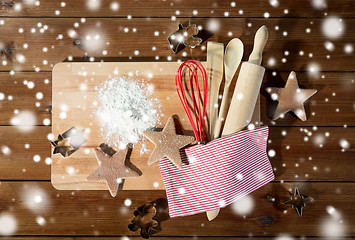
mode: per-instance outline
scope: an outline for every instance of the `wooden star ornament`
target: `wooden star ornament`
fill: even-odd
[[[192,142],[196,139],[192,136],[188,136],[180,135],[176,134],[176,130],[174,121],[174,117],[170,117],[166,124],[164,128],[161,132],[150,131],[146,131],[142,134],[156,146],[149,158],[148,163],[150,165],[158,161],[164,157],[167,157],[177,168],[182,169],[182,162],[179,150]]]
[[[127,157],[128,148],[121,150],[117,152],[112,156],[107,155],[102,151],[96,148],[94,152],[97,160],[100,166],[90,174],[87,178],[88,181],[105,181],[109,189],[111,196],[115,197],[118,191],[119,186],[121,179],[131,178],[135,178],[140,175],[125,165],[126,155]]]
[[[289,76],[287,80],[286,84],[284,88],[278,88],[270,87],[272,88],[267,88],[267,92],[270,94],[272,99],[278,101],[277,107],[274,113],[273,120],[276,120],[288,112],[291,111],[300,119],[305,122],[307,119],[304,107],[304,102],[314,95],[318,91],[314,89],[299,89],[298,82],[296,76],[296,72],[292,71]]]

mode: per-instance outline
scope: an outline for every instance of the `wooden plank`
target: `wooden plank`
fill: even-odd
[[[27,236],[17,237],[19,236],[13,237],[14,236],[10,236],[8,237],[1,237],[1,239],[6,240],[33,240],[40,239],[57,240],[73,240],[78,239],[75,237],[56,237],[40,236]]]
[[[126,17],[130,15],[133,17],[170,17],[174,16],[191,17],[225,17],[224,13],[227,11],[230,17],[264,17],[264,12],[269,12],[271,17],[323,17],[325,12],[330,15],[335,14],[344,17],[353,17],[355,4],[350,0],[343,0],[339,1],[333,0],[326,1],[327,9],[314,7],[309,0],[290,1],[280,0],[278,5],[271,5],[268,0],[257,1],[252,4],[247,0],[243,0],[235,1],[235,5],[230,3],[234,1],[220,0],[218,2],[211,0],[205,0],[202,5],[200,1],[183,0],[181,1],[150,1],[148,7],[145,1],[119,1],[118,11],[111,7],[111,1],[101,1],[101,4],[96,8],[94,3],[90,9],[86,3],[88,1],[75,0],[65,1],[65,7],[61,7],[61,2],[51,1],[41,1],[37,7],[34,0],[32,5],[21,4],[21,10],[17,11],[10,7],[5,7],[8,1],[4,1],[5,9],[1,12],[1,16],[24,17],[32,16],[41,17]],[[198,11],[197,15],[192,14],[194,10]],[[57,10],[61,11],[59,15],[54,12]],[[287,14],[283,13],[285,9],[289,10]],[[179,15],[175,14],[177,10],[181,11]],[[243,10],[243,14],[239,14],[239,10]]]
[[[353,133],[353,128],[318,127],[315,131],[314,128],[277,127],[277,128],[270,127],[270,132],[268,150],[270,160],[276,176],[276,180],[297,181],[350,181],[354,180],[355,169],[346,168],[351,165],[355,156],[354,149],[355,137]],[[346,142],[350,144],[350,148],[342,150],[341,144],[344,146]],[[273,157],[272,149],[275,151],[275,156]],[[340,164],[339,158],[342,159]]]
[[[46,158],[51,158],[51,148],[47,136],[51,131],[51,127],[33,127],[33,130],[28,132],[22,132],[15,128],[8,126],[6,127],[2,126],[0,132],[0,148],[7,146],[10,150],[9,154],[4,154],[3,150],[0,154],[1,161],[0,162],[0,180],[13,179],[17,179],[26,180],[30,179],[41,180],[50,180],[50,165],[46,164]],[[35,163],[34,159],[35,154],[40,156],[40,161]],[[29,148],[25,148],[27,143]]]
[[[249,240],[252,238],[250,237],[237,237],[239,238],[233,237],[213,237],[203,236],[183,237],[168,237],[159,236],[155,237],[161,240],[195,240],[199,239],[204,240],[215,240],[213,239],[220,240],[237,240],[235,239],[242,240]],[[277,235],[276,237],[259,237],[256,239],[265,240],[273,240],[277,239]],[[89,240],[94,238],[96,237],[77,237],[74,239],[79,240]],[[99,239],[108,240],[117,240],[117,237],[98,237]],[[355,238],[332,238],[332,240],[344,240],[353,239]],[[137,236],[131,236],[126,240],[133,239],[142,239],[141,237]],[[296,237],[292,236],[292,239],[308,239],[305,237]],[[327,238],[318,237],[317,240],[327,240]],[[280,237],[286,237],[285,235],[281,235]],[[279,239],[282,240],[282,239],[283,238]]]
[[[46,119],[51,119],[49,108],[51,104],[51,73],[19,72],[12,75],[7,72],[0,72],[0,92],[4,94],[4,100],[0,100],[0,108],[1,112],[0,117],[0,125],[11,125],[11,118],[16,117],[15,111],[17,110],[21,113],[23,111],[30,111],[36,118],[35,125],[44,125],[43,120]],[[37,93],[42,93],[42,99],[40,94],[37,99]],[[34,84],[33,88],[32,88],[32,83]]]
[[[355,223],[354,212],[352,205],[354,193],[354,183],[312,183],[308,182],[288,184],[272,183],[248,195],[253,203],[251,211],[244,217],[239,215],[231,206],[221,210],[219,217],[213,223],[207,220],[205,214],[201,214],[180,218],[167,219],[161,223],[162,231],[156,235],[167,236],[176,236],[180,235],[189,236],[276,236],[282,234],[287,234],[291,236],[324,236],[324,229],[329,221],[339,227],[339,219],[334,219],[336,214],[331,217],[327,212],[328,206],[333,206],[341,221],[341,236],[354,236],[354,231],[352,227]],[[4,207],[2,213],[12,214],[17,220],[16,236],[27,235],[61,235],[65,236],[82,235],[97,235],[114,236],[131,235],[127,225],[132,216],[133,210],[146,202],[165,197],[165,191],[121,191],[116,198],[111,198],[107,192],[93,191],[56,191],[49,183],[27,182],[2,182],[0,196]],[[287,189],[297,186],[302,194],[312,196],[315,200],[307,205],[303,212],[303,217],[299,217],[295,210],[290,207],[286,209],[280,209],[281,205],[274,205],[265,198],[269,193],[281,202],[286,201],[289,197]],[[43,217],[47,223],[39,225],[36,221],[36,217]],[[41,196],[42,201],[36,204],[32,199],[36,196]],[[125,199],[131,199],[131,206],[124,206]],[[27,205],[31,204],[32,211],[28,209]]]
[[[117,239],[126,240],[134,240],[143,239],[139,236],[129,236],[129,237],[124,235],[119,238],[121,236],[111,237],[104,237],[98,236],[92,235],[94,236],[82,237],[56,237],[40,236],[32,237],[34,236],[14,237],[3,237],[0,239],[5,240],[35,240],[39,239],[40,240],[44,239],[53,240],[90,240],[94,239],[111,240],[119,240]],[[206,236],[180,237],[172,237],[154,236],[154,238],[161,240],[194,240],[198,239],[205,240],[236,240],[236,238],[237,237],[210,237]],[[258,237],[258,239],[263,240],[275,240],[276,237]],[[311,238],[301,237],[296,237],[292,236],[292,239],[298,239],[302,240],[309,239]],[[332,238],[332,240],[346,240],[353,239],[355,238]],[[237,239],[240,240],[250,240],[251,237],[238,237]],[[327,240],[330,238],[327,238],[317,237],[317,240]],[[284,236],[285,237],[284,235],[280,235],[280,237]],[[127,237],[126,239],[124,238]]]
[[[289,72],[278,73],[273,77],[273,72],[269,71],[265,75],[261,91],[261,118],[264,124],[274,126],[345,126],[354,126],[355,122],[354,111],[355,104],[354,106],[355,98],[353,94],[355,88],[355,73],[320,72],[320,78],[311,75],[305,72],[296,72],[298,82],[300,88],[317,89],[317,93],[305,103],[305,107],[307,116],[307,121],[302,121],[290,113],[285,114],[285,117],[272,122],[272,117],[277,105],[277,101],[272,101],[270,95],[266,92],[265,88],[270,87],[284,87],[286,81],[289,74]]]
[[[320,72],[325,77],[320,79],[305,72],[297,72],[298,81],[300,86],[304,88],[313,88],[319,91],[305,104],[308,120],[304,122],[300,121],[294,116],[286,113],[285,117],[274,122],[271,119],[277,103],[271,100],[270,96],[266,93],[265,88],[273,86],[278,87],[283,87],[288,76],[289,72],[278,72],[274,77],[272,71],[267,71],[264,78],[261,93],[261,119],[263,123],[272,126],[341,126],[345,125],[350,126],[355,126],[354,109],[354,99],[353,94],[355,86],[354,78],[354,73],[332,72]],[[6,72],[0,72],[0,92],[4,93],[5,99],[0,102],[0,107],[1,111],[0,118],[0,125],[9,125],[11,118],[15,116],[14,110],[28,110],[34,113],[37,118],[37,125],[43,125],[43,119],[52,119],[47,109],[51,104],[51,73],[19,72],[13,75]],[[173,79],[170,79],[172,84],[164,84],[164,90],[171,92],[171,96],[177,96]],[[30,89],[23,83],[24,79],[35,84],[34,89]],[[36,99],[36,92],[43,93],[43,99]],[[50,80],[48,84],[43,83],[46,79]],[[8,96],[12,96],[12,101],[8,100]],[[40,102],[40,106],[36,107],[36,102]],[[185,116],[182,111],[179,116]],[[234,85],[230,88],[234,90]]]
[[[294,181],[353,181],[355,170],[349,167],[353,164],[354,155],[355,137],[352,128],[326,127],[318,127],[316,131],[311,128],[291,127],[270,127],[270,138],[271,142],[267,149],[275,151],[275,156],[269,158],[275,170],[276,180]],[[50,147],[47,137],[51,130],[50,127],[35,127],[33,132],[27,134],[18,132],[14,127],[0,127],[0,147],[7,145],[11,150],[11,155],[6,155],[0,153],[1,158],[0,165],[0,179],[5,180],[50,180],[50,166],[45,163],[45,159],[50,156]],[[349,143],[350,147],[343,152],[339,142],[344,139]],[[37,163],[33,161],[33,156],[37,154],[41,157],[41,161]],[[134,160],[146,161],[149,155],[144,155]],[[25,149],[26,142],[30,145],[30,149]],[[323,148],[318,147],[323,141]],[[307,136],[311,132],[313,136]],[[287,134],[284,136],[283,130]],[[303,140],[308,137],[308,141]],[[152,144],[147,147],[152,148]],[[329,134],[329,138],[325,136]],[[26,168],[26,172],[22,171]]]
[[[32,237],[34,236],[14,237],[3,237],[0,239],[5,240],[38,240],[36,239],[43,240],[41,239],[50,240],[90,240],[94,239],[111,240],[118,240],[118,236],[114,237],[106,237],[96,236],[92,235],[94,236],[84,237],[58,237],[42,236],[38,236]],[[170,237],[158,236],[154,238],[158,238],[160,240],[195,240],[199,239],[204,240],[236,240],[236,238],[237,237],[217,237],[201,236],[185,237],[181,236],[175,237]],[[124,240],[134,240],[143,239],[139,236],[123,236],[119,239]],[[276,238],[274,237],[258,237],[258,239],[263,240],[273,240]],[[332,240],[348,240],[353,239],[355,238],[332,238]],[[250,240],[251,237],[238,237],[237,239],[240,240]],[[296,237],[292,236],[292,239],[299,239],[303,240],[308,238],[305,237]],[[317,237],[317,240],[326,240],[330,238],[327,238]]]
[[[91,57],[109,57],[104,61],[156,61],[155,56],[161,61],[170,60],[174,61],[185,58],[191,58],[190,50],[186,49],[175,55],[170,49],[167,38],[170,34],[177,30],[177,23],[187,23],[189,19],[179,19],[175,22],[166,21],[166,19],[147,19],[141,18],[132,20],[126,19],[102,18],[88,18],[85,23],[80,23],[78,29],[73,26],[80,19],[74,18],[55,19],[51,18],[3,18],[4,24],[0,28],[3,34],[0,40],[5,48],[14,45],[13,53],[3,57],[7,64],[1,67],[1,71],[14,70],[42,71],[51,69],[53,65],[64,60],[69,56],[81,58],[87,55]],[[352,71],[354,53],[345,54],[343,49],[345,45],[354,41],[355,29],[348,27],[341,38],[334,42],[335,50],[330,53],[324,46],[324,42],[330,40],[321,33],[323,19],[305,19],[289,18],[257,19],[247,18],[237,19],[230,18],[220,20],[220,28],[208,41],[220,41],[226,44],[232,37],[239,37],[245,43],[245,52],[244,59],[247,59],[252,49],[254,34],[259,27],[265,24],[270,30],[269,39],[263,55],[263,65],[277,71],[302,71],[312,69],[317,72],[318,66],[320,71]],[[193,58],[204,61],[206,57],[206,42],[193,50]],[[201,25],[203,29],[208,29],[209,18],[194,18],[189,22]],[[343,19],[347,27],[355,24],[355,19]],[[73,45],[74,39],[81,39],[80,45]],[[44,26],[48,26],[48,30],[44,30]],[[28,44],[28,48],[24,48],[24,44]],[[305,32],[309,27],[310,33]],[[23,29],[23,32],[19,32],[19,28]]]

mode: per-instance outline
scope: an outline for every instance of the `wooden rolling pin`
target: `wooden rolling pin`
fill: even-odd
[[[262,59],[262,52],[266,44],[268,37],[268,31],[266,26],[262,26],[256,33],[255,37],[253,50],[249,58],[248,62],[244,62],[241,67],[231,102],[226,119],[222,133],[222,137],[239,131],[246,127],[250,123],[258,97],[265,70],[265,67],[260,66]]]

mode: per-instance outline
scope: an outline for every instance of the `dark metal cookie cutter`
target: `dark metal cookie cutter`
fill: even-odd
[[[293,209],[294,208],[295,208],[299,216],[302,216],[302,212],[304,207],[306,207],[306,203],[314,200],[312,197],[308,196],[301,195],[297,187],[296,187],[293,195],[290,194],[290,200],[282,203],[285,204],[291,204]]]
[[[140,232],[140,236],[147,239],[153,234],[159,232],[159,222],[155,218],[157,211],[155,206],[151,203],[147,203],[134,211],[134,217],[133,217],[128,225],[128,228],[133,232],[138,231],[136,230],[141,229]]]
[[[51,145],[55,147],[54,148],[53,154],[57,154],[58,153],[62,155],[63,157],[67,157],[74,153],[77,150],[85,143],[87,142],[87,140],[84,135],[84,130],[78,130],[77,128],[73,127],[68,130],[62,134],[59,134],[57,140],[51,142]]]
[[[178,30],[169,35],[168,39],[169,45],[173,52],[176,53],[182,48],[186,46],[193,48],[194,48],[199,45],[203,40],[200,38],[195,36],[199,33],[199,31],[195,24],[189,25],[185,27],[181,24],[178,25]]]

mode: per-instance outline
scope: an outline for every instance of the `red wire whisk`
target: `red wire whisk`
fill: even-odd
[[[193,60],[188,60],[180,65],[176,74],[175,79],[176,86],[178,95],[188,118],[193,130],[195,136],[198,143],[203,143],[205,140],[205,133],[206,111],[208,92],[208,80],[206,71],[200,62]],[[199,79],[199,75],[202,76],[202,89],[200,88]],[[190,97],[190,104],[187,98]],[[186,81],[186,77],[189,79]]]

